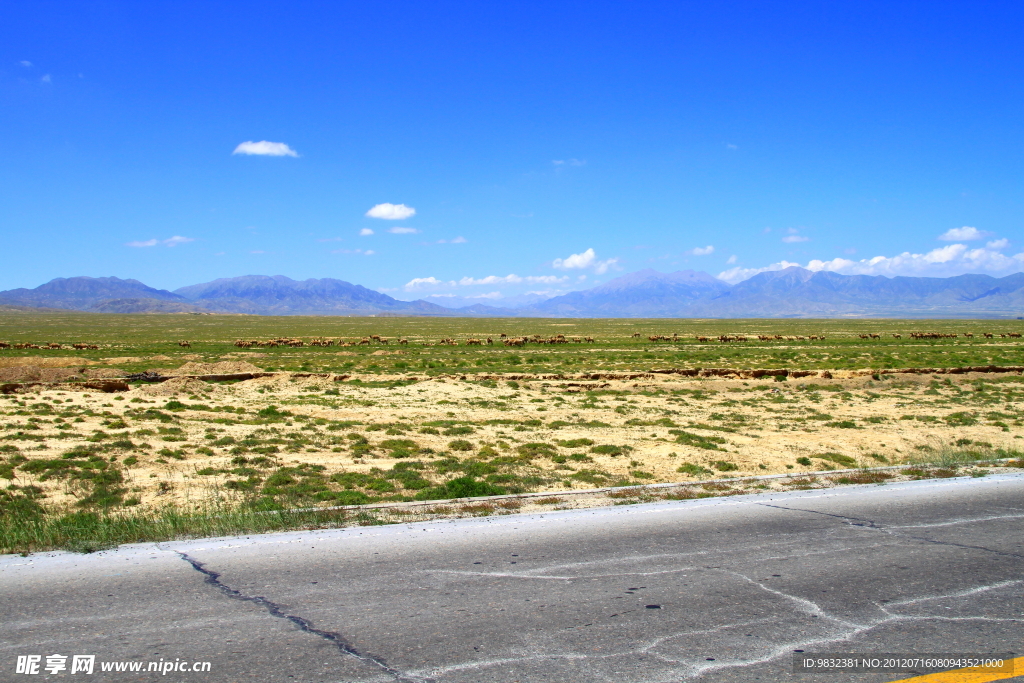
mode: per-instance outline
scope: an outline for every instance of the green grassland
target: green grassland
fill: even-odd
[[[1024,332],[1024,321],[939,320],[617,319],[495,319],[407,317],[270,317],[231,315],[140,315],[1,313],[0,340],[12,343],[90,343],[102,347],[93,351],[2,350],[0,356],[68,356],[96,360],[117,356],[200,356],[202,360],[214,360],[241,350],[231,346],[236,339],[317,338],[357,340],[370,335],[409,339],[409,345],[346,347],[260,348],[258,366],[276,370],[414,374],[522,372],[624,372],[673,367],[829,369],[1016,365],[1024,363],[1024,342],[1000,334]],[[593,336],[595,343],[531,344],[519,349],[502,346],[499,334],[512,336]],[[696,336],[716,337],[720,335],[747,335],[749,342],[698,342]],[[756,341],[756,335],[794,337],[824,334],[825,340],[794,340]],[[913,340],[910,332],[958,334],[956,339]],[[132,372],[153,367],[153,361],[144,358],[118,365]],[[465,346],[466,338],[494,338],[494,346]],[[676,335],[679,340],[651,342],[647,337]],[[399,355],[371,355],[382,348],[403,352]],[[459,341],[458,346],[436,345],[447,337]],[[864,340],[858,335],[876,333],[882,338]],[[178,347],[178,340],[190,341],[192,349]],[[984,331],[996,334],[992,339],[983,338]]]

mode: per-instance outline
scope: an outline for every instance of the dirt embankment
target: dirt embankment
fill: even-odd
[[[157,369],[153,371],[168,376],[205,375],[222,375],[263,372],[263,369],[251,363],[244,361],[223,361],[214,363],[188,362],[176,369]]]
[[[110,368],[56,367],[43,367],[32,365],[27,366],[7,367],[0,367],[0,382],[56,382],[74,379],[102,379],[122,376],[124,373],[118,370]]]

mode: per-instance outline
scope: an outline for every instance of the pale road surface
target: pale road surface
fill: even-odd
[[[792,674],[792,651],[889,653],[1024,653],[1024,477],[994,474],[982,479],[963,478],[437,522],[128,546],[87,556],[60,553],[0,557],[0,680],[380,682],[592,682],[750,681],[877,682],[908,678],[911,674]],[[209,673],[99,673],[54,676],[15,674],[17,655],[95,654],[98,661],[210,661]]]

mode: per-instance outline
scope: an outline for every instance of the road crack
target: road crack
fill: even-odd
[[[809,513],[835,518],[845,521],[847,525],[878,530],[890,535],[936,545],[948,546],[972,550],[979,550],[1002,556],[1018,558],[1024,558],[1022,554],[993,549],[982,546],[972,545],[940,540],[900,533],[900,527],[887,528],[875,523],[874,521],[818,511],[763,503],[758,505],[782,510]]]
[[[343,654],[354,657],[377,667],[401,683],[433,683],[432,679],[407,675],[390,666],[381,658],[361,652],[339,633],[316,628],[310,621],[302,617],[286,613],[281,606],[262,596],[254,596],[246,595],[220,582],[220,574],[205,567],[205,565],[187,554],[179,551],[173,551],[196,570],[205,576],[204,581],[232,599],[253,603],[263,607],[270,615],[289,621],[300,630],[328,641]]]

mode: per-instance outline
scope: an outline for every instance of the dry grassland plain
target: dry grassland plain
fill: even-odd
[[[0,479],[0,545],[4,551],[64,547],[87,549],[132,540],[275,528],[377,523],[442,515],[494,514],[519,510],[738,493],[756,489],[818,486],[973,473],[1021,456],[1024,389],[1023,321],[932,320],[640,320],[279,317],[187,315],[127,315],[0,313],[0,374]],[[83,384],[143,372],[175,377],[163,382],[128,381],[129,390],[107,393]],[[562,498],[563,492],[666,482],[686,485],[658,491],[636,489]],[[428,503],[456,498],[529,493],[546,495],[467,504]],[[235,347],[236,340],[302,339],[304,346]],[[566,339],[565,343],[502,344],[502,336]],[[829,475],[830,470],[903,465],[887,472]],[[252,379],[201,380],[196,375],[260,374]],[[770,480],[741,480],[767,474],[808,475]],[[24,344],[61,344],[61,349],[12,348]],[[331,339],[332,346],[309,346],[314,339]],[[389,340],[357,345],[374,334]],[[720,337],[746,336],[747,341],[716,341]],[[946,336],[913,339],[912,332]],[[306,510],[288,518],[278,510]],[[99,347],[75,351],[74,343]]]

